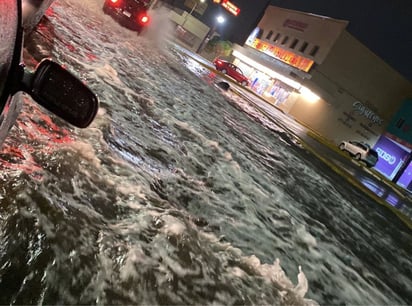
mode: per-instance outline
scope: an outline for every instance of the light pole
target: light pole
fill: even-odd
[[[181,23],[181,27],[185,27],[184,26],[187,21],[189,15],[191,16],[194,10],[195,10],[199,3],[203,3],[207,1],[205,0],[195,0],[195,3],[192,8],[190,12],[186,15],[184,20],[182,24]]]
[[[208,42],[216,29],[217,25],[225,22],[225,18],[221,15],[220,15],[216,17],[216,21],[213,26],[209,30],[200,44],[196,52],[197,53],[201,53],[205,46]]]

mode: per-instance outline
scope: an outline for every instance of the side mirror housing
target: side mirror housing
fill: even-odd
[[[99,105],[98,99],[92,91],[75,76],[58,64],[48,59],[44,59],[38,65],[34,73],[24,71],[23,82],[23,91],[27,92],[34,100],[45,108],[76,127],[84,128],[90,125],[97,113]]]

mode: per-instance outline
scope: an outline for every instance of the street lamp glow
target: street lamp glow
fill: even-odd
[[[219,15],[217,18],[217,22],[220,23],[224,23],[225,22],[225,18],[223,16]]]

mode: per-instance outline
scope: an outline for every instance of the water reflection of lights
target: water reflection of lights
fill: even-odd
[[[40,156],[50,155],[64,144],[74,142],[70,131],[54,123],[51,117],[42,110],[34,103],[24,97],[25,102],[23,107],[23,111],[18,118],[16,124],[0,150],[0,170],[9,172],[24,173],[28,174],[38,179],[42,177],[41,172],[44,170],[38,161]]]
[[[365,177],[360,177],[362,178],[359,178],[361,183],[379,197],[383,199],[389,204],[393,206],[398,208],[402,207],[402,203],[400,203],[400,201],[399,196],[398,196],[387,188],[380,186],[370,179]]]

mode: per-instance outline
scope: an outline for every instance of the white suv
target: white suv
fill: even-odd
[[[349,154],[357,160],[362,161],[366,164],[367,167],[371,167],[375,166],[378,161],[378,154],[375,150],[371,149],[369,145],[363,142],[355,141],[342,141],[339,146],[340,150],[348,152]]]

